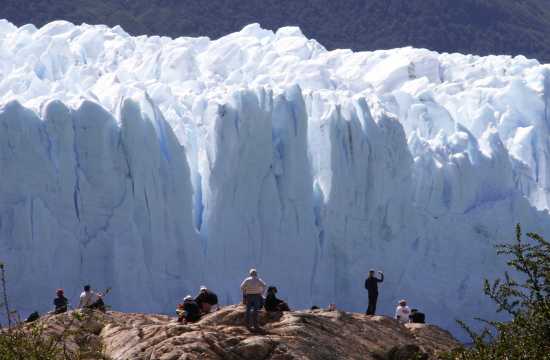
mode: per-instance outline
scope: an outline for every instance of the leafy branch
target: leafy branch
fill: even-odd
[[[462,348],[442,356],[443,359],[476,360],[524,359],[531,360],[550,359],[550,301],[550,243],[541,236],[535,233],[527,233],[527,241],[523,240],[519,223],[515,230],[515,241],[511,244],[501,244],[496,246],[497,254],[509,257],[507,264],[515,276],[506,271],[503,278],[491,282],[484,280],[483,290],[486,295],[496,303],[496,312],[506,312],[512,316],[512,320],[508,322],[490,321],[482,319],[476,319],[487,326],[479,332],[474,331],[463,321],[457,321],[473,341],[470,349]]]

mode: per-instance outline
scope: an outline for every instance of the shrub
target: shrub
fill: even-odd
[[[15,312],[10,309],[8,301],[5,270],[5,265],[0,262],[0,277],[3,303],[1,304],[8,318],[8,328],[2,328],[0,323],[0,360],[54,360],[107,359],[102,344],[97,336],[102,325],[101,315],[93,310],[80,312],[76,311],[58,315],[51,319],[40,319],[28,324],[18,319]],[[51,322],[44,321],[51,320]]]
[[[472,360],[483,359],[493,360],[510,359],[541,360],[550,359],[550,243],[538,234],[528,233],[526,243],[522,238],[520,224],[516,228],[516,241],[512,244],[504,244],[496,246],[499,255],[511,256],[506,265],[515,271],[516,276],[512,276],[509,272],[505,272],[503,279],[498,279],[491,283],[486,279],[484,283],[484,293],[496,303],[498,312],[506,312],[512,316],[512,320],[508,322],[489,321],[478,319],[487,325],[485,329],[479,333],[473,331],[464,322],[458,321],[468,333],[472,340],[472,348],[460,348],[442,357],[446,359]],[[523,280],[516,280],[519,276]]]

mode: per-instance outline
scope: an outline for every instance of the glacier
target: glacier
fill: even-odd
[[[523,57],[441,54],[423,49],[406,48],[368,52],[328,51],[293,26],[270,31],[253,24],[217,40],[184,37],[130,36],[123,29],[55,21],[39,29],[32,25],[18,27],[0,19],[0,260],[7,264],[10,300],[21,313],[48,310],[55,289],[62,286],[74,304],[84,282],[95,288],[113,287],[108,301],[116,310],[170,312],[183,295],[196,292],[202,283],[217,291],[223,304],[239,302],[239,283],[250,267],[256,267],[267,282],[276,285],[293,308],[332,303],[345,310],[364,311],[367,303],[363,282],[369,268],[383,269],[386,275],[379,299],[379,313],[391,314],[400,297],[427,313],[429,321],[455,331],[455,318],[495,317],[494,307],[481,291],[483,278],[495,279],[505,268],[505,260],[496,256],[494,244],[512,241],[516,222],[526,229],[548,235],[550,228],[550,66]]]

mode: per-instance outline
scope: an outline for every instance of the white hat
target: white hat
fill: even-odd
[[[200,291],[204,291],[208,290],[206,286],[204,286],[204,285],[200,287]]]
[[[193,299],[191,295],[186,295],[188,296],[185,296],[183,300],[185,301],[190,300],[192,300]]]
[[[251,268],[249,272],[250,277],[251,276],[253,276],[257,275],[257,270],[255,268]]]
[[[407,302],[405,299],[401,299],[398,303],[399,305],[404,304],[408,303]]]

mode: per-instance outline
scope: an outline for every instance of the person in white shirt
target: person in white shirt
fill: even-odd
[[[411,313],[410,309],[407,305],[407,304],[406,300],[402,299],[403,300],[400,300],[396,309],[395,316],[396,319],[401,323],[408,323],[409,321],[409,317]]]
[[[90,308],[94,306],[99,299],[99,296],[93,291],[91,289],[90,285],[85,285],[84,287],[84,291],[81,293],[78,308]]]
[[[252,325],[256,330],[259,329],[258,320],[258,311],[263,307],[263,298],[262,296],[265,291],[266,285],[264,281],[258,277],[256,269],[251,269],[249,272],[249,276],[242,282],[240,287],[244,297],[246,306],[246,314],[245,321],[248,328],[251,328],[250,320],[251,320],[250,314],[252,311]]]

